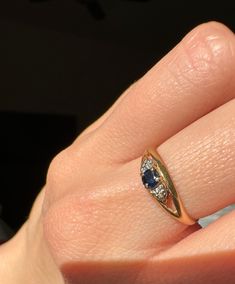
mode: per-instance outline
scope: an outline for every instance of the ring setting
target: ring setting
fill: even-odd
[[[153,149],[148,149],[144,154],[142,158],[140,170],[141,179],[144,186],[149,192],[158,202],[163,209],[173,217],[184,224],[191,225],[197,221],[190,217],[186,211],[180,198],[178,193],[175,188],[172,180],[170,176],[164,163],[158,153]]]
[[[169,191],[164,185],[161,180],[161,178],[159,172],[154,168],[154,164],[153,159],[148,157],[149,158],[144,159],[141,166],[141,171],[142,181],[146,189],[148,189],[153,196],[160,202],[166,202]]]

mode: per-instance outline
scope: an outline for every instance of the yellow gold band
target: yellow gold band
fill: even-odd
[[[184,224],[191,225],[195,224],[197,220],[195,220],[188,215],[180,198],[180,197],[175,188],[171,178],[167,170],[166,166],[158,153],[153,149],[149,149],[144,153],[141,164],[141,173],[142,181],[145,187],[158,202],[163,209],[173,217],[179,221]]]

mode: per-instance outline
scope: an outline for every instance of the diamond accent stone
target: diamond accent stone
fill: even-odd
[[[153,189],[150,191],[153,196],[159,200],[159,201],[164,203],[167,199],[168,195],[169,192],[167,188],[165,188],[163,184],[159,184],[157,188]]]
[[[145,159],[142,164],[141,168],[141,172],[144,173],[144,172],[153,168],[153,160],[149,158],[147,159]]]

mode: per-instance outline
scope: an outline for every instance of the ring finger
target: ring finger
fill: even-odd
[[[156,202],[144,188],[139,178],[140,157],[121,166],[118,166],[104,178],[104,183],[82,192],[75,190],[58,202],[54,206],[48,213],[45,222],[45,231],[51,245],[56,253],[55,258],[61,263],[67,262],[71,258],[75,261],[90,259],[117,258],[129,258],[133,259],[148,258],[167,248],[199,228],[196,224],[188,227],[180,223],[167,214]],[[162,144],[158,150],[166,165],[177,190],[187,211],[193,218],[197,219],[210,214],[235,201],[234,193],[235,173],[235,99],[224,105],[198,120]],[[63,217],[57,218],[59,213],[63,211]],[[59,220],[53,228],[55,218]],[[93,253],[87,255],[87,250]]]
[[[211,214],[235,202],[234,192],[235,186],[235,115],[235,100],[233,100],[213,111],[176,134],[158,147],[158,152],[167,166],[170,175],[182,201],[186,210],[193,219],[198,219]],[[144,212],[143,217],[148,221],[146,224],[147,228],[142,229],[150,232],[150,236],[154,236],[159,242],[168,240],[174,241],[174,235],[177,236],[184,226],[175,220],[158,206],[153,208],[153,200],[139,196],[142,200],[142,204],[139,199],[140,206],[137,211]],[[140,163],[140,159],[136,159],[129,163],[130,171],[130,180],[135,180],[134,174]],[[155,236],[154,227],[158,228],[158,232]]]

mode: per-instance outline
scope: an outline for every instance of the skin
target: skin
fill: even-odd
[[[234,202],[235,166],[235,41],[234,34],[222,24],[212,22],[198,26],[192,31],[167,55],[139,80],[126,91],[108,111],[81,134],[72,145],[55,157],[49,168],[46,185],[35,202],[28,220],[12,240],[0,247],[0,276],[4,284],[23,283],[43,284],[118,283],[126,284],[177,283],[235,283],[235,212],[229,213],[204,229],[197,225],[189,226],[182,224],[165,213],[144,189],[139,176],[139,171],[141,156],[147,147],[157,148],[167,167],[186,209],[193,218],[198,219],[214,212]]]

